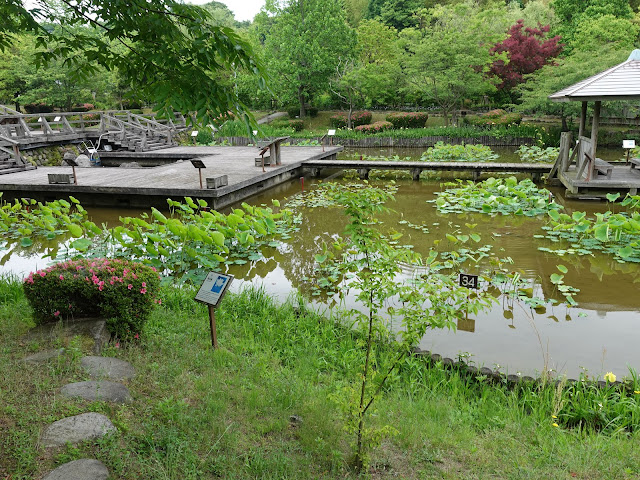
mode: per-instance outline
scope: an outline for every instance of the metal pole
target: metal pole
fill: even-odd
[[[211,333],[212,345],[214,349],[218,348],[217,338],[216,325],[215,320],[214,307],[210,305],[208,306],[210,322]]]

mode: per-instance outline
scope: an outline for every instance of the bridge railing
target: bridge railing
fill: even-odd
[[[25,159],[22,156],[19,149],[19,142],[0,134],[0,151],[8,155],[9,159],[13,160],[17,164],[21,164],[26,165],[27,163]]]
[[[0,135],[18,140],[32,141],[37,140],[42,140],[43,136],[47,137],[92,132],[105,133],[110,122],[105,122],[105,117],[126,122],[117,128],[123,127],[132,133],[145,131],[147,135],[158,137],[167,137],[169,144],[172,139],[172,130],[179,130],[186,127],[185,118],[177,112],[174,119],[161,119],[152,114],[148,116],[135,114],[125,110],[117,110],[93,112],[60,112],[29,114],[22,114],[5,107],[0,109]]]

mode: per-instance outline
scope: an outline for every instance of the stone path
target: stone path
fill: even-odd
[[[40,440],[40,444],[45,447],[50,447],[63,446],[69,443],[74,444],[83,441],[98,438],[112,432],[116,431],[116,429],[108,418],[101,414],[91,412],[70,417],[64,418],[55,422],[46,428],[43,433]]]
[[[92,401],[98,400],[119,403],[128,403],[133,401],[128,388],[118,381],[124,381],[135,377],[135,369],[128,362],[114,358],[97,356],[87,356],[80,359],[80,365],[88,376],[96,379],[68,384],[62,387],[61,394],[69,398],[80,398]],[[116,428],[106,416],[98,413],[90,412],[58,420],[45,428],[39,441],[40,445],[45,448],[57,447],[98,438],[107,434],[117,432]],[[82,319],[63,323],[41,325],[31,330],[23,339],[27,341],[35,340],[40,341],[59,337],[88,336],[94,340],[94,353],[99,354],[110,337],[103,320],[89,319]],[[107,480],[109,472],[105,465],[94,459],[82,459],[69,462],[60,466],[45,476],[43,480]],[[23,361],[30,364],[39,364],[58,357],[64,353],[64,348],[39,352],[26,357]]]
[[[110,401],[116,403],[130,403],[132,399],[127,387],[119,383],[107,381],[85,381],[66,385],[61,389],[61,393],[67,397],[78,397],[88,400],[92,400]]]
[[[105,465],[100,461],[93,459],[80,459],[62,465],[45,476],[43,480],[107,480],[109,473]]]

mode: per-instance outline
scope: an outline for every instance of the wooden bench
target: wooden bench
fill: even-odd
[[[50,173],[48,176],[48,184],[70,184],[75,183],[74,174],[54,174]]]
[[[636,166],[640,166],[640,158],[630,158],[631,169],[635,169]]]
[[[613,169],[613,165],[599,158],[595,158],[594,173],[604,175],[610,180],[612,173]]]
[[[217,175],[215,176],[206,178],[206,189],[216,189],[228,185],[228,175]]]
[[[260,150],[259,155],[266,160],[269,157],[269,164],[281,165],[281,143],[290,138],[288,137],[279,137],[274,139],[262,142],[257,146]],[[266,150],[269,150],[269,156],[265,157]],[[256,159],[256,166],[259,166]],[[261,164],[263,166],[262,161]]]

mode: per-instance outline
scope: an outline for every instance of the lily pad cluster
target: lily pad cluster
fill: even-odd
[[[608,211],[604,213],[597,213],[594,218],[588,217],[585,212],[574,212],[570,215],[553,211],[549,211],[549,224],[543,227],[547,234],[536,236],[540,238],[546,238],[554,242],[566,242],[569,246],[562,248],[538,247],[539,250],[562,256],[566,254],[585,255],[590,255],[597,251],[611,255],[620,263],[629,262],[640,263],[640,213],[636,211],[615,213]],[[621,203],[626,206],[632,203],[633,199],[629,197],[629,201],[625,200]]]
[[[444,183],[444,186],[451,187],[442,192],[438,192],[435,202],[438,211],[442,213],[454,213],[475,212],[489,214],[536,216],[552,211],[556,211],[564,208],[555,202],[550,192],[545,189],[539,189],[529,178],[519,182],[515,177],[501,178],[492,177],[482,182],[462,181]]]
[[[262,258],[261,250],[262,246],[279,246],[279,239],[286,238],[300,220],[288,209],[279,209],[279,201],[272,201],[278,212],[267,206],[252,206],[246,203],[226,215],[216,211],[209,211],[207,202],[186,197],[184,202],[168,199],[171,214],[166,215],[153,207],[150,215],[145,213],[140,217],[120,217],[121,224],[113,228],[99,227],[89,219],[86,211],[77,199],[70,197],[71,203],[62,199],[44,204],[27,199],[11,204],[0,205],[0,230],[5,238],[21,238],[22,247],[29,247],[37,238],[54,239],[59,236],[68,236],[72,238],[64,255],[65,259],[76,257],[95,257],[124,258],[139,261],[156,268],[167,276],[178,278],[184,281],[197,281],[207,269],[213,269],[222,264],[241,264]],[[9,248],[7,241],[3,248]]]
[[[499,155],[492,151],[490,147],[484,145],[478,144],[473,145],[465,144],[456,145],[452,144],[446,144],[442,142],[437,142],[434,146],[429,148],[421,157],[421,161],[436,162],[448,162],[452,161],[459,162],[492,162],[498,159]]]

